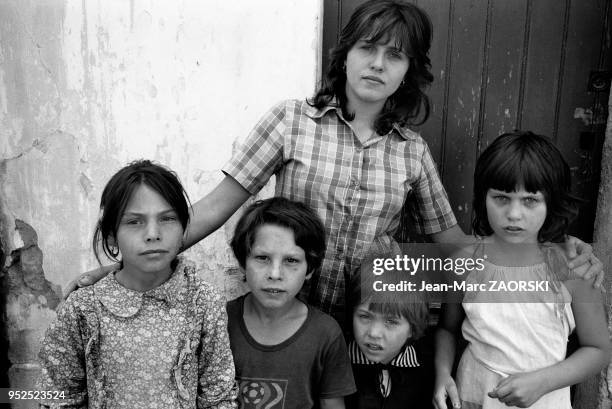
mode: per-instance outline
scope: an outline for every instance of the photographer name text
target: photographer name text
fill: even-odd
[[[398,292],[447,292],[452,291],[475,292],[549,292],[549,281],[526,280],[506,281],[489,280],[487,283],[469,283],[465,281],[453,281],[450,283],[429,283],[422,280],[419,287],[416,282],[402,281],[398,283],[385,283],[382,281],[375,281],[373,284],[374,291],[380,292],[385,291]]]

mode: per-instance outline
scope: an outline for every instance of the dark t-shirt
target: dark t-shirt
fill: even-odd
[[[335,320],[312,307],[308,306],[308,315],[301,327],[287,340],[277,345],[261,345],[249,335],[243,317],[244,295],[227,304],[229,337],[236,369],[236,377],[239,387],[240,408],[299,409],[319,408],[319,399],[343,397],[356,391],[345,341],[341,331]]]

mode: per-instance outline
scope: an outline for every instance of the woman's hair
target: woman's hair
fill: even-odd
[[[259,227],[268,224],[288,228],[293,232],[295,244],[301,248],[305,253],[309,273],[313,272],[319,268],[324,257],[326,241],[324,226],[318,215],[305,204],[280,197],[274,197],[269,199],[257,201],[248,207],[237,223],[234,235],[230,243],[233,252],[241,267],[245,269],[246,259],[250,253]]]
[[[423,90],[434,80],[430,70],[431,64],[428,54],[431,45],[432,25],[428,15],[421,9],[415,5],[396,0],[370,0],[359,6],[351,16],[341,33],[336,47],[332,50],[330,63],[321,85],[315,95],[309,103],[319,109],[331,103],[335,97],[343,115],[348,120],[352,120],[355,114],[348,112],[345,89],[346,79],[345,64],[349,50],[362,38],[374,42],[385,42],[393,40],[398,48],[403,50],[409,57],[409,68],[402,83],[396,92],[388,98],[374,125],[376,131],[383,135],[389,132],[395,123],[402,127],[408,124],[422,124],[427,120],[430,110],[429,99]],[[425,109],[421,116],[421,108]]]
[[[386,270],[381,274],[374,274],[376,260],[394,259],[396,255],[388,254],[381,255],[370,255],[365,258],[357,274],[352,277],[348,284],[347,300],[352,312],[361,304],[368,303],[368,309],[373,312],[393,317],[403,317],[410,323],[412,331],[411,339],[415,340],[421,337],[428,325],[429,315],[429,306],[423,291],[396,291],[382,290],[382,283],[387,284],[400,285],[410,280],[410,273],[396,269]]]
[[[486,206],[486,197],[489,189],[512,192],[521,187],[530,193],[543,192],[547,209],[546,219],[538,235],[539,242],[563,242],[569,225],[577,214],[580,200],[571,194],[571,177],[570,170],[561,153],[547,137],[527,131],[515,131],[515,132],[503,134],[496,139],[485,149],[477,160],[474,176],[473,215],[472,226],[475,235],[488,236],[494,233],[488,221]]]
[[[186,229],[189,219],[189,198],[175,173],[165,167],[147,160],[137,160],[120,169],[107,183],[102,193],[100,204],[101,214],[94,233],[92,246],[96,257],[100,263],[98,247],[102,247],[104,254],[112,260],[118,261],[119,249],[114,245],[121,218],[133,194],[140,186],[145,185],[159,194],[176,212],[183,229]]]

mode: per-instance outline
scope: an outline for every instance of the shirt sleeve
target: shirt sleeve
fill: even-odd
[[[337,332],[333,338],[324,354],[324,366],[320,382],[320,399],[326,399],[342,397],[352,394],[356,391],[351,365],[348,352],[344,338],[338,327]]]
[[[227,315],[224,302],[219,294],[212,292],[212,296],[207,306],[207,311],[201,338],[202,350],[199,359],[199,378],[197,408],[207,408],[230,409],[237,408],[237,388],[235,382],[235,371],[233,358],[231,352],[227,328]]]
[[[39,390],[64,392],[64,398],[59,400],[40,400],[40,406],[44,408],[87,408],[88,401],[86,376],[84,343],[80,328],[76,294],[73,293],[63,305],[57,310],[57,318],[47,330],[39,354],[39,359],[41,367],[41,374],[36,385]]]
[[[240,144],[230,161],[223,167],[222,171],[232,177],[253,195],[260,191],[273,174],[277,172],[283,164],[283,137],[286,127],[284,119],[286,115],[285,101],[271,108],[257,124],[244,142]]]
[[[425,143],[423,154],[421,160],[422,171],[420,177],[413,185],[417,209],[417,214],[414,215],[417,223],[417,229],[420,234],[428,234],[437,233],[448,229],[458,223],[457,222],[448,199],[447,194],[442,184],[433,159],[430,152],[429,147]]]

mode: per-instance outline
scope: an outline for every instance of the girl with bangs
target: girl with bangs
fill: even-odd
[[[550,243],[563,241],[570,223],[577,213],[578,199],[571,195],[569,167],[556,147],[545,137],[528,132],[517,132],[500,135],[478,158],[474,178],[474,210],[473,227],[480,240],[470,251],[484,262],[484,269],[472,271],[466,278],[466,284],[485,285],[488,291],[465,291],[462,303],[444,304],[436,342],[434,402],[437,409],[447,409],[446,398],[450,399],[453,406],[468,409],[488,409],[516,407],[571,409],[569,385],[578,383],[608,364],[610,348],[602,294],[587,281],[580,279],[569,269],[562,253]],[[455,380],[450,376],[455,354],[455,338],[460,329],[468,344],[461,358]],[[581,346],[566,359],[567,338],[575,329]]]

